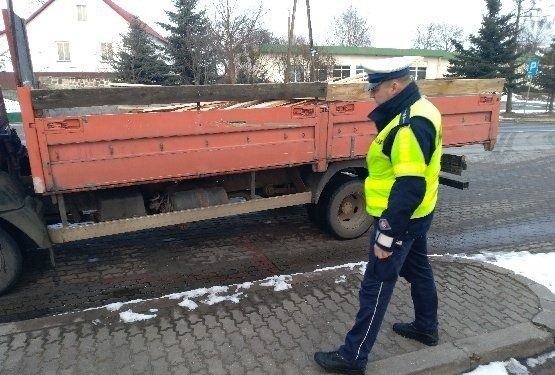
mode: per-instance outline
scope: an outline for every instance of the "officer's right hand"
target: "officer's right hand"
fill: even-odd
[[[379,259],[385,259],[392,255],[392,252],[389,252],[384,250],[380,247],[378,245],[374,245],[374,252],[375,256]]]

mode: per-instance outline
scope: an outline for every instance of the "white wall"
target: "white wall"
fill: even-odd
[[[112,43],[115,54],[121,42],[121,37],[128,32],[129,24],[118,14],[101,0],[56,0],[27,25],[27,30],[34,71],[39,72],[102,72],[111,71],[109,65],[101,61],[101,43]],[[57,41],[69,41],[71,61],[58,61]],[[0,59],[5,60],[2,70],[13,71],[9,57],[9,53],[3,54],[7,49],[6,35],[3,35],[0,44]],[[86,5],[87,15],[87,21],[78,21],[77,12],[77,5]]]
[[[430,79],[443,78],[447,73],[447,68],[449,64],[448,60],[443,58],[435,58],[415,57],[415,66],[426,68],[426,79]],[[334,55],[336,65],[350,65],[350,76],[356,76],[356,67],[360,65],[364,66],[368,64],[372,61],[378,60],[385,57],[371,56],[345,55]],[[269,72],[268,76],[275,82],[283,82],[283,68],[277,61],[278,58],[274,55],[265,55],[262,61],[267,67]]]

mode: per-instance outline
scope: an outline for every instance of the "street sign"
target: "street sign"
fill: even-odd
[[[533,60],[528,63],[527,75],[537,75],[539,66],[539,60]]]

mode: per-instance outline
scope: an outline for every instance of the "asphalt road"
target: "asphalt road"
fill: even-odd
[[[57,268],[51,268],[47,251],[32,251],[25,255],[23,277],[10,294],[0,297],[0,322],[15,321],[128,300],[149,298],[185,290],[261,279],[272,275],[311,271],[315,268],[365,260],[367,255],[368,234],[356,240],[338,241],[316,228],[309,220],[303,207],[288,208],[113,237],[79,242],[56,247]],[[470,189],[463,191],[442,186],[435,218],[429,237],[430,252],[437,254],[491,251],[518,251],[547,252],[555,248],[555,124],[504,124],[500,130],[496,148],[491,153],[475,146],[448,150],[468,155],[468,168],[463,177],[470,182]]]

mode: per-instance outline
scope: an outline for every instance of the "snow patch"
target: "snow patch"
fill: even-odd
[[[552,351],[552,352],[544,354],[536,358],[531,358],[527,359],[527,365],[532,368],[537,367],[535,366],[543,365],[547,360],[555,357],[555,351]]]
[[[177,305],[187,308],[190,310],[193,310],[197,308],[198,306],[198,304],[193,301],[188,299],[185,299]]]
[[[232,295],[224,295],[210,294],[205,300],[201,301],[203,303],[208,305],[212,305],[226,301],[230,301],[234,303],[238,303],[243,295],[243,294],[244,293],[240,292]]]
[[[291,288],[291,284],[290,283],[292,279],[292,275],[280,275],[278,276],[273,276],[264,280],[264,281],[259,285],[264,286],[274,287],[274,291],[281,291],[286,290]]]
[[[237,286],[237,290],[242,289],[250,289],[252,287],[253,283],[251,282],[244,282],[246,283],[238,284]]]
[[[136,313],[131,310],[128,310],[120,313],[120,318],[123,322],[128,323],[132,323],[134,322],[148,320],[156,317],[158,315],[154,314],[144,314]]]
[[[114,303],[103,306],[109,311],[113,311],[111,312],[117,311],[121,309],[122,306],[123,308],[124,303],[120,302],[116,302],[118,303]]]
[[[335,283],[337,284],[341,283],[345,283],[346,281],[346,276],[344,275],[342,275],[340,276],[335,279]]]
[[[466,375],[508,375],[505,366],[505,364],[501,362],[494,362],[489,364],[480,366],[474,370],[470,372],[463,374]]]
[[[531,253],[526,250],[521,252],[485,252],[474,255],[462,255],[458,254],[452,256],[457,257],[481,261],[493,264],[500,267],[511,270],[517,274],[524,276],[532,280],[545,286],[555,293],[555,274],[553,271],[553,264],[555,264],[555,253]]]
[[[529,373],[527,368],[514,358],[512,358],[505,362],[505,367],[509,374],[514,375],[528,375]]]
[[[320,268],[315,270],[314,272],[322,272],[347,268],[351,270],[351,271],[355,269],[357,267],[362,267],[366,268],[366,266],[367,262],[359,262],[357,263],[349,263],[341,265],[328,267]]]

